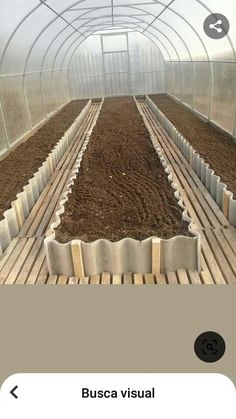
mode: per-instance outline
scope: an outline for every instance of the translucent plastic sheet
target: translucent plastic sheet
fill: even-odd
[[[6,126],[8,133],[9,141],[10,145],[26,132],[30,130],[31,126],[27,114],[26,105],[23,88],[23,76],[11,76],[0,79],[0,83],[1,101]]]
[[[208,117],[209,117],[209,110],[211,93],[211,65],[207,62],[194,62],[195,74],[195,81],[194,104],[194,108],[200,113]]]
[[[60,70],[54,70],[52,74],[52,79],[54,87],[55,95],[55,102],[56,108],[58,108],[65,102],[63,90],[61,82],[61,74]]]
[[[109,0],[55,0],[42,1],[38,0],[31,0],[26,2],[22,0],[10,0],[1,7],[1,30],[0,52],[5,52],[1,70],[6,74],[23,71],[25,64],[29,59],[35,70],[38,64],[38,71],[44,58],[42,52],[48,51],[49,56],[54,60],[57,49],[62,49],[65,54],[69,46],[65,41],[75,34],[83,40],[95,30],[101,28],[105,25],[115,26],[119,24],[126,28],[134,24],[149,37],[150,33],[168,52],[172,59],[189,60],[189,53],[193,59],[207,59],[235,60],[235,42],[236,32],[233,21],[236,11],[236,3],[231,0],[222,1],[218,0],[176,0],[172,2],[165,0],[154,0],[144,1],[140,0],[122,1],[114,0],[113,3]],[[208,15],[216,10],[229,18],[231,25],[230,34],[217,42],[206,36],[203,27],[204,20]],[[54,48],[50,48],[51,42],[55,42]],[[56,38],[60,38],[58,44]]]
[[[171,93],[172,95],[173,89],[173,67],[172,62],[166,62],[165,65],[165,91]]]
[[[1,104],[0,105],[0,155],[2,150],[6,149],[7,145],[7,141],[6,132],[5,130],[3,116]]]
[[[10,0],[1,2],[0,31],[0,102],[2,106],[0,110],[0,152],[6,147],[8,135],[10,144],[45,117],[71,98],[81,97],[100,96],[104,94],[143,93],[161,92],[165,90],[189,106],[195,109],[235,135],[235,93],[236,27],[233,22],[236,15],[236,2],[232,0],[147,0],[67,0]],[[90,48],[89,39],[95,40],[94,32],[115,31],[117,27],[124,33],[131,30],[136,32],[130,32],[129,59],[116,51],[126,49],[124,35],[119,35],[114,44],[114,37],[103,41],[115,45],[113,55],[102,57],[100,38],[96,51]],[[218,40],[212,39],[204,32],[203,23],[207,16],[215,12],[224,14],[229,19],[230,29],[228,35]],[[150,42],[144,42],[144,38]]]
[[[115,52],[113,53],[105,54],[104,57],[104,69],[106,74],[113,73],[128,73],[129,71],[129,63],[128,56],[127,52]]]
[[[182,100],[183,82],[182,67],[180,62],[174,62],[173,65],[173,86],[172,91],[171,93],[180,100]]]
[[[46,111],[43,100],[42,92],[40,88],[40,73],[38,72],[39,73],[27,74],[25,78],[26,92],[27,97],[31,120],[33,126],[37,125],[40,122],[47,116]]]
[[[48,114],[52,113],[55,108],[56,110],[56,94],[53,81],[52,78],[52,72],[50,71],[44,71],[41,76],[42,88],[47,114]]]
[[[53,61],[63,41],[74,32],[73,28],[67,25],[64,21],[60,19],[56,19],[50,26],[47,30],[40,33],[35,41],[34,40],[35,44],[30,54],[29,54],[26,71],[36,71],[42,68],[47,69],[52,67]]]
[[[235,131],[236,113],[235,114],[236,92],[236,81],[235,77],[236,71],[236,63],[213,63],[214,77],[214,85],[212,107],[211,119],[219,125],[231,133]]]
[[[103,50],[105,54],[107,52],[127,50],[127,39],[126,35],[119,34],[121,35],[112,36],[106,35],[108,36],[102,36]]]
[[[68,77],[68,73],[67,69],[65,69],[61,71],[61,83],[62,89],[64,100],[65,103],[69,101],[70,100],[69,83]]]
[[[192,62],[183,62],[182,64],[183,78],[183,90],[182,99],[184,103],[192,107],[193,105],[194,84],[194,75],[195,77],[194,70],[194,66]]]
[[[25,1],[13,0],[1,2],[1,15],[0,19],[1,23],[0,28],[0,53],[1,59],[3,55],[4,50],[7,45],[8,41],[17,29],[17,27],[24,21],[30,12],[32,16],[35,9],[40,7],[40,3],[36,0]]]
[[[1,71],[5,74],[11,74],[24,72],[25,65],[34,42],[44,27],[46,27],[55,17],[54,13],[50,11],[45,12],[45,11],[41,6],[29,17],[22,22],[17,31],[11,40],[8,46],[2,66]],[[40,62],[38,62],[38,67],[40,66]],[[14,10],[12,12],[14,15]]]
[[[129,78],[128,74],[123,73],[120,73],[116,74],[107,74],[105,78],[106,82],[106,94],[107,96],[126,95],[130,94],[130,89]]]
[[[127,50],[115,52],[114,46],[116,41],[112,46],[113,52],[107,52],[102,51],[102,43],[100,35],[96,35],[87,40],[78,50],[71,61],[70,76],[70,80],[71,92],[75,89],[79,97],[97,96],[101,96],[121,94],[142,94],[154,92],[159,93],[164,92],[164,61],[160,52],[151,41],[144,36],[135,32],[127,33],[127,42],[123,44],[123,49],[126,43]],[[116,47],[120,48],[119,42]],[[117,36],[113,37],[116,40]]]
[[[232,28],[234,25],[233,20],[233,16],[229,12],[224,6],[225,2],[219,1],[209,1],[201,2],[206,5],[201,7],[200,3],[194,0],[189,0],[185,2],[179,0],[175,0],[172,6],[178,13],[192,25],[198,36],[202,41],[207,52],[211,60],[220,59],[227,60],[234,59],[233,51],[227,36],[221,39],[218,39],[217,42],[206,35],[203,28],[203,23],[209,14],[214,13],[220,13],[220,10],[227,16],[230,21]],[[187,42],[192,43],[192,31],[188,31]],[[193,48],[194,59],[196,51],[195,48]],[[231,1],[231,5],[236,2]],[[178,33],[182,30],[179,28]],[[234,14],[235,12],[235,4],[234,6]],[[184,36],[187,32],[185,30]],[[219,4],[220,9],[218,7]]]

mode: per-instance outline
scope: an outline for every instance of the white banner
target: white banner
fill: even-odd
[[[225,376],[218,374],[142,374],[17,374],[10,377],[3,383],[0,394],[0,419],[109,419],[236,419],[236,397],[234,384]]]

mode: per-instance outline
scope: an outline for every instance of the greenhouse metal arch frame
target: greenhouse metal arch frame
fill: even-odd
[[[87,0],[74,1],[70,0],[49,0],[45,1],[33,0],[27,2],[10,0],[3,4],[2,19],[3,17],[0,45],[1,52],[0,65],[0,131],[1,135],[0,150],[1,153],[71,99],[70,77],[74,78],[71,68],[75,56],[88,38],[99,32],[116,32],[120,28],[127,31],[131,30],[142,34],[156,45],[164,60],[165,88],[166,92],[195,110],[227,131],[234,137],[236,133],[235,110],[232,106],[232,96],[235,92],[234,85],[235,64],[236,60],[235,43],[236,33],[232,24],[228,35],[219,41],[213,40],[206,36],[203,30],[204,19],[211,13],[222,13],[230,19],[236,12],[236,4],[229,0],[224,2],[209,0],[204,1],[196,0],[181,1],[131,0],[126,2],[119,0],[103,0],[99,1]],[[206,72],[208,82],[206,98],[195,93],[199,91],[199,81]],[[13,108],[9,113],[9,98],[7,94],[10,85]],[[221,115],[217,114],[214,103],[222,106]],[[192,86],[186,86],[186,80],[191,80]],[[179,76],[179,88],[175,87]],[[14,129],[10,128],[14,121]]]

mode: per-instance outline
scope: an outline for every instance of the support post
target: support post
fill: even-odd
[[[223,209],[224,217],[225,215],[226,219],[229,219],[229,204],[230,198],[232,195],[233,194],[229,191],[224,191],[223,196]]]
[[[8,134],[5,118],[1,102],[0,104],[0,110],[3,122],[4,129],[6,140],[6,145],[8,149],[10,146],[9,136]]]
[[[85,276],[84,269],[83,258],[82,253],[81,242],[78,240],[73,240],[71,244],[72,259],[73,261],[74,273],[75,277],[83,277]]]
[[[161,271],[161,240],[158,238],[152,240],[152,273],[158,275],[160,275]]]
[[[20,229],[22,228],[25,220],[25,218],[23,214],[23,210],[21,205],[18,199],[12,203],[13,208],[14,207],[16,215],[19,228]]]

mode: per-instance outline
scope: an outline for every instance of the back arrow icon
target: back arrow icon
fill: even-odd
[[[11,395],[16,399],[18,399],[18,397],[15,393],[15,392],[18,388],[18,386],[15,386],[10,392]]]

